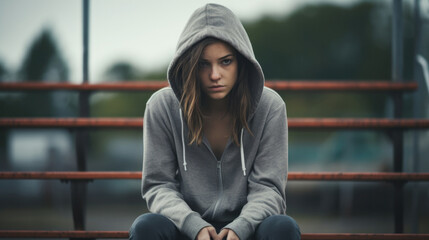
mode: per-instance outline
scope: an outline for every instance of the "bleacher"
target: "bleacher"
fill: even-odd
[[[415,81],[404,82],[393,73],[393,80],[383,81],[297,81],[285,80],[267,81],[265,85],[277,91],[315,91],[324,93],[349,91],[364,94],[371,92],[377,92],[389,94],[394,101],[395,114],[394,118],[288,118],[288,126],[291,131],[307,129],[318,130],[358,130],[383,131],[391,134],[394,153],[393,172],[289,172],[288,181],[317,181],[324,182],[328,181],[373,182],[386,182],[394,185],[394,213],[395,233],[302,233],[302,240],[316,239],[321,240],[333,239],[342,240],[364,239],[383,240],[429,239],[429,234],[403,233],[404,217],[403,187],[409,182],[429,182],[429,173],[403,172],[403,158],[404,132],[411,130],[416,131],[424,131],[429,129],[429,119],[403,118],[402,108],[403,94],[407,93],[412,94],[419,88],[425,87]],[[128,128],[142,130],[143,118],[101,118],[89,117],[89,95],[94,92],[105,91],[154,91],[168,85],[167,82],[151,81],[89,84],[86,78],[82,84],[62,83],[0,83],[0,91],[28,92],[41,91],[74,91],[79,93],[80,116],[75,118],[0,118],[0,128],[14,129],[21,128],[41,129],[54,128],[72,129],[83,133],[95,129],[103,130],[115,128],[120,129]],[[129,179],[137,181],[141,180],[141,173],[138,168],[134,172],[113,171],[86,171],[86,153],[84,144],[87,136],[83,134],[78,134],[77,139],[81,144],[77,143],[78,171],[12,172],[0,171],[0,180],[41,180],[64,181],[72,185],[72,203],[73,219],[75,228],[68,231],[25,230],[10,230],[0,229],[0,238],[31,238],[114,239],[124,239],[129,237],[127,229],[115,231],[89,231],[85,230],[83,206],[85,205],[85,186],[92,181],[107,179],[114,181]],[[395,6],[402,1],[393,0]],[[392,45],[395,50],[400,42]],[[398,55],[393,58],[402,57]]]

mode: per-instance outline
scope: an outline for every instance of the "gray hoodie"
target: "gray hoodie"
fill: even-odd
[[[251,238],[258,224],[270,215],[285,214],[286,208],[285,193],[288,158],[288,135],[285,103],[279,95],[271,89],[264,87],[264,78],[262,70],[254,55],[250,40],[239,19],[228,9],[220,5],[208,4],[194,11],[179,39],[176,54],[169,67],[168,76],[170,86],[154,93],[147,103],[144,119],[144,151],[143,162],[142,195],[146,202],[150,212],[162,214],[171,220],[181,232],[193,240],[201,229],[214,223],[222,222],[228,224],[224,227],[231,229],[243,240]],[[203,142],[199,145],[195,144],[189,145],[188,128],[180,107],[179,101],[182,91],[176,80],[171,77],[179,57],[194,44],[207,37],[214,37],[227,42],[251,62],[254,67],[250,69],[249,79],[251,94],[251,110],[247,121],[252,134],[243,128],[240,137],[240,146],[235,145],[230,137],[220,160],[216,158],[207,139],[203,136]]]

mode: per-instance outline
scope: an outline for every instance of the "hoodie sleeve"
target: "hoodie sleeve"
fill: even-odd
[[[248,190],[247,203],[243,208],[239,216],[232,222],[224,227],[231,229],[238,235],[241,240],[249,239],[256,229],[259,223],[269,216],[279,214],[284,214],[286,209],[285,192],[287,179],[288,161],[288,134],[286,114],[286,107],[284,103],[280,106],[271,110],[264,127],[264,130],[254,164],[248,178]]]
[[[144,145],[142,183],[142,197],[146,200],[149,211],[160,214],[170,219],[178,228],[183,233],[194,240],[201,228],[211,225],[201,218],[200,214],[192,210],[184,200],[182,195],[179,190],[179,185],[175,175],[178,170],[177,159],[168,115],[170,114],[163,106],[163,102],[153,99],[147,102],[144,118],[144,128],[143,137]]]

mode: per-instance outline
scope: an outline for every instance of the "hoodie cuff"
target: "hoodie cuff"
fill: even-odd
[[[250,223],[243,218],[236,218],[234,221],[224,227],[224,229],[230,229],[234,231],[239,238],[241,240],[243,240],[250,239],[250,238],[253,234],[253,229]]]
[[[200,230],[205,227],[210,226],[212,225],[210,224],[201,218],[198,214],[195,213],[188,216],[185,221],[182,228],[182,232],[188,237],[193,240],[196,239],[197,236]]]

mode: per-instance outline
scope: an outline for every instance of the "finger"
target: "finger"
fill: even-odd
[[[225,236],[226,238],[226,236],[228,233],[228,229],[222,229],[217,236],[219,237],[216,239],[222,240]]]
[[[219,238],[217,239],[221,240],[224,239],[227,235],[229,231],[229,229],[223,229],[218,235]]]
[[[239,240],[238,236],[236,235],[234,231],[230,230],[228,233],[228,235],[227,240]]]
[[[213,227],[208,227],[207,229],[210,237],[215,240],[219,239],[218,238],[218,234],[217,236],[216,229]]]
[[[197,240],[210,240],[210,236],[208,232],[207,228],[203,228],[197,236]]]

